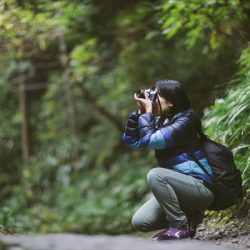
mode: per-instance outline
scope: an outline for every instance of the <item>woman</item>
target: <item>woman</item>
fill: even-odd
[[[197,115],[190,107],[190,102],[183,87],[178,81],[170,80],[160,80],[155,85],[151,92],[144,90],[144,96],[140,97],[135,93],[134,98],[138,105],[139,110],[130,114],[123,138],[124,142],[130,144],[133,148],[145,147],[155,150],[155,154],[159,167],[154,168],[149,171],[147,177],[148,184],[154,196],[137,210],[132,219],[133,227],[137,230],[145,232],[154,230],[165,229],[158,234],[156,239],[160,240],[179,239],[194,236],[196,230],[190,227],[192,220],[197,221],[202,213],[212,202],[214,197],[212,192],[204,185],[204,182],[211,182],[212,171],[203,152],[199,146],[199,138],[198,133],[201,129],[201,123]],[[211,176],[207,175],[192,159],[190,153],[201,162]],[[156,98],[152,102],[153,89],[156,91]]]

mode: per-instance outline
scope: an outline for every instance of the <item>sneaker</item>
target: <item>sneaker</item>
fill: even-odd
[[[190,235],[190,238],[193,238],[195,236],[198,225],[201,223],[204,217],[204,213],[199,211],[196,211],[196,212],[191,215],[193,216],[188,217],[188,223]]]
[[[180,228],[175,228],[171,227],[165,230],[157,236],[157,240],[171,240],[187,238],[190,236],[189,229],[188,225],[185,225]]]
[[[151,236],[153,240],[154,239],[155,240],[156,239],[157,241],[157,237],[161,234],[167,230],[168,229],[163,229],[159,230]]]

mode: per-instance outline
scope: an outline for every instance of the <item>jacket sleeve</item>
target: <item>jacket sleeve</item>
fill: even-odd
[[[123,141],[128,144],[130,144],[133,148],[133,146],[139,139],[138,119],[140,115],[140,114],[133,112],[129,115],[129,116],[125,130],[125,131],[123,135]]]
[[[154,149],[154,150],[167,148],[179,146],[185,144],[189,134],[192,128],[192,123],[187,117],[182,117],[178,118],[175,122],[168,126],[163,127],[157,130],[155,127],[154,117],[152,113],[145,113],[136,119],[137,128],[134,132],[133,141],[131,138],[129,141],[127,136],[127,140],[123,140],[131,145],[131,146],[136,148],[141,147],[146,147],[150,149]],[[126,136],[126,130],[124,135]]]

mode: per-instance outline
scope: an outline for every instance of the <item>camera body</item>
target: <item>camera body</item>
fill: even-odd
[[[153,103],[155,103],[157,96],[157,92],[155,90],[151,89],[147,89],[145,90],[139,90],[136,92],[136,96],[139,98],[141,98],[145,99],[145,92],[149,93],[148,94],[149,100]]]

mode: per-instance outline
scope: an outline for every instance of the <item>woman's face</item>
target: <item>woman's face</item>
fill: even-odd
[[[162,113],[169,114],[173,105],[169,100],[168,102],[165,98],[161,97],[158,93],[157,96],[158,96],[154,105],[153,106],[153,112],[156,116],[160,116]],[[160,107],[161,104],[161,109]]]

